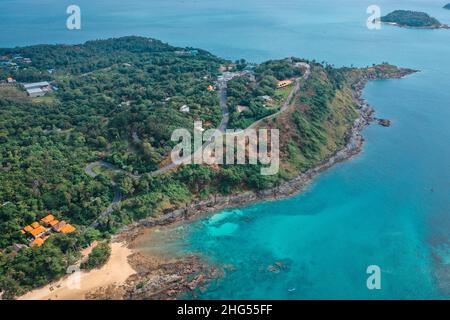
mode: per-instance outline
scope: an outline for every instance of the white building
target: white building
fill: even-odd
[[[180,112],[187,113],[191,112],[190,111],[190,110],[189,106],[185,105],[184,105],[180,108]]]
[[[46,81],[42,82],[30,83],[24,83],[23,85],[26,90],[31,89],[46,87],[50,85],[50,83]]]
[[[27,92],[30,97],[37,97],[44,96],[47,92],[51,91],[51,86],[49,82],[45,81],[44,82],[28,83],[23,84],[23,86]]]
[[[31,88],[26,90],[28,94],[31,98],[44,96],[47,92],[44,91],[40,88]]]
[[[237,108],[238,113],[245,112],[243,111],[248,111],[249,109],[249,107],[248,106],[238,105]]]

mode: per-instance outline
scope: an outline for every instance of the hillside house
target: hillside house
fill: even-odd
[[[49,92],[53,91],[53,89],[49,82],[45,81],[41,82],[31,83],[27,83],[23,84],[24,89],[26,90],[28,95],[33,98],[34,97],[38,97],[43,96]]]
[[[264,95],[259,97],[267,102],[271,102],[273,101],[272,97],[267,95]]]
[[[242,105],[238,105],[237,108],[237,112],[240,113],[246,111],[250,110],[249,109],[249,107],[247,106]]]
[[[22,235],[23,234],[27,234],[31,235],[31,238],[34,239],[38,238],[44,235],[47,231],[48,230],[37,222],[33,222],[32,224],[25,227],[21,230]]]
[[[279,81],[277,87],[279,88],[283,88],[288,86],[292,84],[294,82],[291,80],[281,80],[283,81]]]
[[[66,234],[74,232],[76,228],[70,224],[69,224],[64,221],[60,221],[55,218],[52,214],[49,214],[40,220],[43,225],[38,222],[34,222],[29,225],[25,227],[21,230],[21,234],[28,234],[29,245],[33,247],[38,246],[39,247],[43,245],[46,240],[50,237],[52,229],[54,232]]]
[[[35,240],[31,241],[30,246],[35,247],[33,246],[41,247],[44,243],[49,237],[48,235],[46,236],[34,239]]]
[[[61,221],[59,222],[53,226],[52,225],[52,229],[56,232],[65,234],[74,232],[77,229],[64,221]]]

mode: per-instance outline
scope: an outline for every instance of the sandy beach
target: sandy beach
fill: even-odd
[[[135,271],[128,262],[128,257],[134,252],[127,247],[125,243],[119,242],[111,244],[111,256],[108,262],[102,268],[89,271],[84,271],[67,276],[57,281],[38,289],[33,290],[17,299],[21,300],[84,300],[87,293],[97,289],[111,285],[116,285],[124,283],[129,276],[133,275]],[[80,279],[78,289],[76,284],[77,276]]]

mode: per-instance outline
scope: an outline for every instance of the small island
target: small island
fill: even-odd
[[[400,27],[410,28],[429,29],[449,29],[449,26],[438,21],[437,19],[430,16],[427,13],[407,10],[396,10],[381,18],[381,22],[392,25]]]

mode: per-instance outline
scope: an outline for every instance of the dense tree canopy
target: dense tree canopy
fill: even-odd
[[[436,18],[430,17],[427,13],[407,10],[396,10],[381,18],[381,22],[396,23],[401,26],[418,27],[438,27],[442,25]]]

